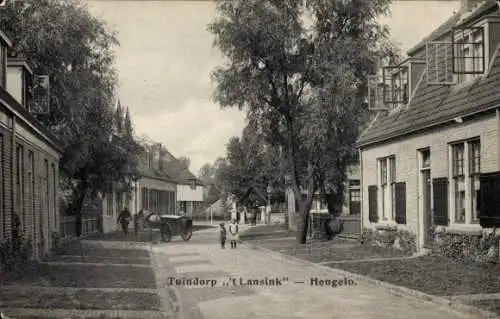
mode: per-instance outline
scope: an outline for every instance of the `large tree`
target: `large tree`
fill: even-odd
[[[227,59],[227,64],[214,69],[215,98],[222,107],[237,107],[246,111],[247,117],[259,124],[271,143],[282,148],[287,164],[287,177],[299,206],[299,243],[305,243],[309,211],[316,191],[332,193],[340,199],[346,177],[346,169],[353,157],[353,145],[359,133],[360,122],[365,116],[364,102],[367,90],[367,76],[373,73],[377,58],[387,54],[386,28],[378,24],[377,18],[388,12],[389,0],[293,0],[287,1],[265,0],[237,0],[233,1],[217,0],[218,17],[209,26],[209,30],[215,37],[214,43]]]
[[[116,35],[105,22],[91,15],[85,5],[77,1],[41,0],[7,1],[7,6],[1,9],[0,26],[13,40],[13,53],[25,56],[33,67],[35,74],[49,75],[51,89],[50,114],[38,118],[53,131],[63,144],[64,151],[60,164],[62,188],[68,187],[73,191],[71,211],[79,217],[84,199],[89,194],[94,196],[109,191],[109,185],[119,183],[125,190],[129,190],[132,177],[137,171],[137,155],[141,151],[130,135],[117,135],[113,126],[122,126],[114,110],[117,76],[114,64],[113,46],[118,45]],[[121,120],[122,113],[119,109],[118,114]]]

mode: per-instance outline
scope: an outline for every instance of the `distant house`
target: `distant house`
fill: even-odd
[[[24,58],[10,56],[11,40],[0,30],[0,169],[0,195],[2,203],[0,207],[0,241],[10,241],[16,233],[32,241],[32,257],[37,258],[50,250],[52,243],[52,232],[59,232],[59,205],[58,201],[59,183],[59,162],[62,151],[62,146],[56,137],[44,126],[37,120],[34,114],[47,114],[49,110],[48,77],[35,76]]]
[[[175,180],[177,184],[177,193],[176,197],[177,203],[177,212],[181,213],[194,218],[200,218],[203,213],[203,208],[204,198],[203,200],[204,187],[203,183],[192,173],[189,170],[186,166],[165,149],[165,159],[164,168],[165,172]]]
[[[140,159],[140,177],[137,181],[133,182],[133,189],[130,194],[122,190],[119,185],[115,183],[111,192],[105,194],[103,202],[102,224],[103,232],[110,232],[117,230],[117,218],[119,214],[125,207],[134,215],[143,210],[150,212],[162,214],[176,214],[176,202],[177,182],[165,171],[165,158],[161,144],[147,143],[143,143],[144,151]],[[117,105],[117,109],[121,107],[118,100]],[[130,223],[130,227],[134,226]]]
[[[236,208],[236,203],[233,198],[230,196],[226,198],[220,198],[203,211],[203,217],[207,220],[228,220],[231,218],[231,214]]]
[[[416,235],[418,248],[430,247],[435,241],[434,235],[438,230],[448,233],[473,234],[481,230],[480,217],[482,213],[491,214],[490,218],[500,219],[498,205],[491,210],[481,206],[481,201],[495,200],[498,196],[498,190],[490,187],[483,188],[483,179],[492,174],[498,174],[500,167],[500,14],[496,1],[466,1],[461,1],[462,9],[408,52],[408,59],[399,64],[385,67],[379,76],[373,76],[369,96],[370,109],[380,112],[369,128],[362,134],[358,141],[361,157],[362,205],[362,226],[371,229],[404,229]]]

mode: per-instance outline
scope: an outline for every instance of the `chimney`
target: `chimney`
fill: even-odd
[[[33,72],[27,63],[26,59],[18,57],[10,57],[7,59],[6,78],[6,84],[5,88],[18,102],[26,108],[28,108],[29,96],[29,91],[32,85],[33,76]]]
[[[466,15],[471,12],[476,8],[477,8],[479,4],[483,2],[485,0],[461,0],[460,5],[460,12],[462,16]]]

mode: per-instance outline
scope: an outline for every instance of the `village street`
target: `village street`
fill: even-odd
[[[383,318],[482,318],[481,316],[461,313],[446,306],[413,297],[403,296],[383,287],[335,269],[329,269],[306,262],[291,260],[274,253],[253,248],[245,244],[240,244],[237,249],[226,248],[222,250],[217,241],[217,228],[195,233],[189,244],[176,239],[167,244],[153,245],[154,262],[161,298],[170,304],[163,307],[179,310],[179,317],[184,319],[247,318]],[[267,281],[268,285],[244,285],[250,280]],[[188,279],[193,280],[189,285]]]

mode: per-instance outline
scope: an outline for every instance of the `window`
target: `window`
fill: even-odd
[[[423,150],[422,152],[421,150],[422,162],[421,169],[425,169],[430,168],[431,165],[430,150]]]
[[[191,184],[190,185],[191,189],[195,190],[196,188],[196,180],[191,180]]]
[[[383,67],[383,82],[384,80],[383,93],[384,103],[390,104],[394,107],[401,103],[405,105],[408,101],[409,92],[408,91],[408,67],[398,66],[392,67]]]
[[[29,199],[31,200],[32,212],[32,231],[35,236],[36,232],[36,213],[35,188],[35,167],[34,152],[29,150],[28,155],[28,170],[29,168],[28,176],[28,180],[30,184],[29,187]]]
[[[349,186],[352,187],[358,186],[359,188],[360,184],[360,180],[349,180]]]
[[[380,211],[382,220],[394,220],[395,214],[395,202],[396,198],[395,195],[396,173],[396,160],[395,156],[390,156],[380,159],[379,160],[379,188],[380,192],[379,196],[379,200],[381,207]]]
[[[360,190],[356,189],[351,189],[350,192],[350,202],[359,202],[361,200],[360,195]]]
[[[44,174],[45,181],[45,185],[44,198],[46,205],[46,211],[49,230],[52,226],[50,222],[50,207],[49,194],[50,186],[49,171],[49,167],[48,160],[44,158],[44,170],[45,176]]]
[[[453,181],[452,188],[452,195],[454,207],[454,223],[463,224],[478,223],[480,190],[479,176],[480,172],[480,140],[469,140],[471,141],[462,142],[451,145],[452,168],[451,175]]]
[[[26,230],[26,220],[25,211],[23,203],[24,195],[23,181],[24,173],[24,169],[25,169],[23,161],[24,160],[23,153],[23,146],[17,143],[16,148],[16,212],[19,216],[21,220],[21,226],[24,233]]]
[[[396,193],[395,189],[396,183],[396,168],[395,157],[390,157],[389,160],[389,168],[390,168],[389,172],[390,172],[389,176],[389,180],[391,192],[391,217],[393,221],[395,217],[396,197]]]
[[[485,61],[484,28],[480,27],[475,27],[473,28],[461,29],[455,28],[453,34],[452,42],[453,48],[453,73],[458,74],[458,82],[465,82],[473,79],[485,72]]]
[[[111,193],[106,194],[106,216],[113,216],[113,193],[109,192]]]
[[[464,144],[460,143],[452,146],[453,176],[454,182],[455,198],[454,196],[455,204],[455,223],[465,223],[465,190],[464,167]]]
[[[57,180],[56,169],[55,164],[51,164],[52,176],[52,187],[53,207],[53,212],[54,220],[55,224],[57,220],[57,208],[56,210],[57,204]]]
[[[122,211],[124,207],[123,204],[123,192],[117,192],[116,195],[116,205],[117,213]]]
[[[469,142],[469,168],[471,196],[471,211],[472,213],[471,218],[471,222],[476,223],[479,221],[479,209],[480,201],[479,203],[480,189],[480,140]]]
[[[141,189],[141,201],[142,209],[149,211],[148,190],[148,189],[144,187],[142,188]]]

